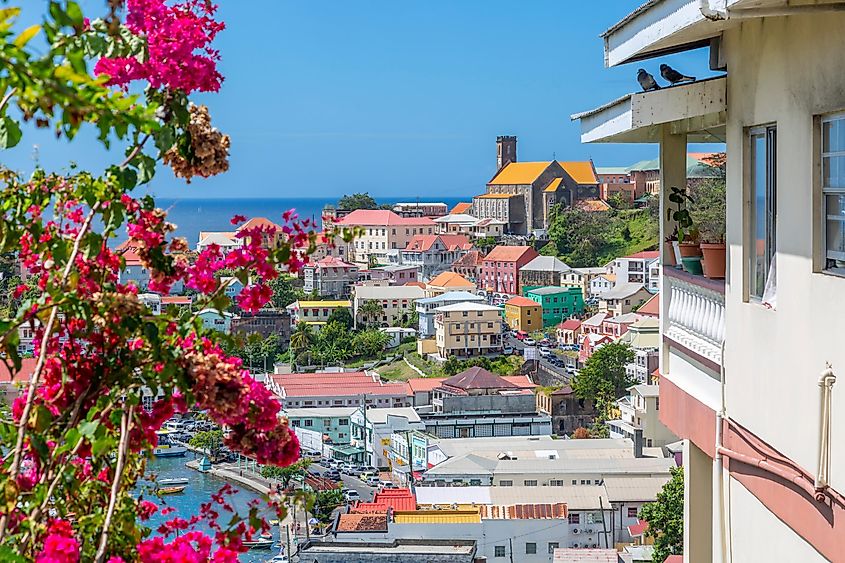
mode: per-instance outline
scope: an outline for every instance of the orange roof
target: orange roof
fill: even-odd
[[[531,381],[529,377],[525,375],[512,375],[510,376],[502,376],[502,378],[508,382],[521,388],[528,389],[533,388],[538,386]]]
[[[562,178],[554,178],[550,183],[544,190],[544,192],[556,192],[559,187],[562,181]]]
[[[404,250],[407,251],[424,252],[430,250],[437,240],[439,239],[448,250],[463,249],[468,249],[472,246],[467,236],[456,234],[444,234],[442,235],[417,235],[412,238]]]
[[[440,274],[430,281],[428,285],[436,287],[448,287],[453,288],[458,287],[475,288],[476,286],[461,275],[450,271],[447,271]]]
[[[170,304],[181,305],[190,305],[192,302],[192,298],[189,296],[175,295],[170,295],[166,296],[161,296],[161,303],[164,305]]]
[[[426,288],[426,286],[423,282],[415,281],[409,281],[402,285],[407,286],[415,286],[424,289]]]
[[[0,362],[0,382],[29,382],[30,379],[35,370],[37,362],[37,358],[21,358],[21,369],[13,374],[9,372],[5,362]]]
[[[429,217],[403,217],[390,210],[369,210],[359,209],[350,213],[335,223],[339,225],[356,226],[366,225],[383,226],[395,225],[434,226],[435,224]]]
[[[603,211],[607,211],[611,208],[607,203],[602,200],[598,199],[588,199],[580,201],[575,205],[581,210],[590,212]]]
[[[660,252],[656,250],[652,251],[642,251],[625,257],[625,258],[638,259],[643,259],[652,260],[660,257]]]
[[[575,161],[563,162],[557,161],[560,165],[574,181],[580,184],[599,184],[592,161]]]
[[[505,305],[508,305],[520,307],[526,307],[530,306],[541,307],[537,302],[522,296],[516,296],[505,302]]]
[[[549,160],[544,162],[511,162],[498,172],[487,185],[508,185],[531,184],[548,168],[551,163]]]
[[[237,228],[237,232],[245,229],[260,228],[275,228],[277,232],[281,232],[282,227],[268,219],[261,217],[250,218],[246,223]]]
[[[505,505],[480,505],[482,518],[489,519],[565,519],[568,515],[567,505],[564,503],[551,503],[547,504],[527,504]]]
[[[465,202],[460,202],[451,209],[450,214],[465,214],[469,212],[471,208],[472,204]]]
[[[495,247],[485,258],[486,261],[492,261],[513,262],[518,260],[526,254],[530,254],[533,258],[538,255],[532,247],[528,246],[509,246],[501,245]]]
[[[642,305],[637,309],[637,313],[641,315],[652,317],[659,317],[660,313],[660,293],[654,295],[650,298]]]
[[[475,197],[479,199],[505,199],[514,197],[518,197],[514,194],[486,193],[488,194],[483,194]]]
[[[411,511],[416,510],[416,499],[409,489],[405,488],[397,489],[385,489],[375,494],[372,502],[360,502],[350,509],[350,513],[386,513],[389,508],[402,511]]]
[[[431,391],[441,385],[445,378],[431,377],[419,377],[417,378],[412,378],[407,380],[407,383],[413,393]]]
[[[341,532],[370,531],[378,531],[387,532],[387,516],[386,511],[382,514],[362,513],[357,513],[339,514],[336,531]]]

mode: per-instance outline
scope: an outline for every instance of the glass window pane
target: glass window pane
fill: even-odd
[[[764,289],[768,266],[766,242],[767,211],[768,206],[767,193],[767,155],[766,138],[764,134],[756,134],[751,137],[752,174],[751,183],[752,192],[751,239],[750,290],[750,295],[754,297],[761,297]]]
[[[826,215],[829,217],[834,217],[838,216],[845,219],[845,194],[830,194],[826,196]]]
[[[845,221],[831,220],[827,220],[827,257],[831,259],[835,260],[839,263],[834,267],[841,267],[845,266]]]
[[[833,134],[833,130],[835,122],[831,121],[827,121],[822,124],[822,152],[832,152],[831,143]]]

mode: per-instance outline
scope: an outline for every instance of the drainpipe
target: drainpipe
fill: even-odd
[[[728,16],[727,12],[720,11],[712,8],[709,0],[699,0],[699,9],[702,15],[709,20],[714,21],[726,20]]]
[[[829,486],[830,461],[831,409],[832,387],[836,381],[836,377],[829,363],[827,367],[822,373],[818,382],[820,389],[820,422],[818,456],[818,463],[814,487],[817,499],[822,496]]]
[[[723,464],[722,454],[723,446],[723,423],[725,416],[725,340],[721,344],[720,379],[720,407],[715,418],[716,423],[715,434],[715,451],[712,474],[712,485],[714,501],[712,524],[713,540],[713,563],[723,563],[725,551],[724,526],[725,519],[724,515]]]

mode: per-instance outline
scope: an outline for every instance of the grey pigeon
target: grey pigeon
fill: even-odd
[[[666,64],[661,64],[660,67],[661,76],[673,85],[684,82],[694,82],[696,77],[686,76],[682,74]]]
[[[638,69],[637,79],[644,91],[660,89],[660,86],[656,82],[653,76],[644,69]]]

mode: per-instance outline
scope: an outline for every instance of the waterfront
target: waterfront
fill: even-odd
[[[211,498],[227,481],[208,474],[200,473],[185,466],[186,462],[192,459],[192,454],[179,458],[157,458],[148,464],[148,472],[156,474],[158,479],[169,479],[187,477],[190,481],[184,493],[164,496],[156,502],[160,505],[160,510],[149,520],[149,526],[154,530],[167,520],[177,517],[188,519],[199,513],[201,504],[209,502]],[[239,514],[244,517],[248,515],[250,501],[263,500],[261,495],[244,487],[234,486],[237,492],[227,497],[228,501]],[[245,563],[265,562],[279,551],[278,542],[271,550],[254,550],[241,555],[239,560]],[[275,515],[266,509],[260,514],[268,520],[275,519]],[[279,542],[279,526],[273,526],[272,531],[274,541]],[[163,517],[161,511],[165,506],[172,507],[175,511]],[[224,525],[229,519],[230,515],[223,512],[219,521]],[[201,522],[196,528],[207,532],[211,531],[208,526]]]

